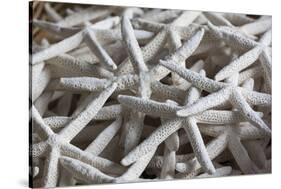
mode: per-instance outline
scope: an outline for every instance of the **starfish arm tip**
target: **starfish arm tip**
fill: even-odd
[[[180,110],[176,112],[176,115],[179,117],[185,117],[189,116],[189,112],[188,112],[185,110]]]
[[[126,157],[121,160],[121,164],[124,166],[129,166],[130,164],[130,163],[127,159]]]

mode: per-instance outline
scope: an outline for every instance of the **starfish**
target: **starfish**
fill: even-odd
[[[200,127],[200,131],[205,134],[215,137],[217,137],[209,146],[208,153],[211,159],[215,158],[217,155],[227,147],[228,147],[230,151],[234,157],[238,165],[242,171],[246,174],[252,174],[259,171],[254,163],[250,159],[246,149],[245,149],[240,140],[248,140],[267,137],[264,133],[254,127],[248,123],[242,125],[242,123],[238,124],[233,124],[225,126],[207,126],[209,127],[204,126]],[[177,167],[179,172],[185,172],[190,171],[191,168],[193,172],[194,171],[199,168],[199,162],[193,158],[186,163],[179,163]],[[237,85],[238,81],[238,73],[230,78],[228,78],[228,82],[232,83],[233,85]],[[253,84],[253,80],[250,79],[244,83],[242,87],[248,88],[252,88]],[[221,143],[218,145],[212,145],[215,143]]]
[[[77,90],[83,90],[94,91],[108,85],[105,83],[110,83],[110,81],[103,80],[92,78],[87,78],[67,78],[66,79],[62,78],[59,85],[55,84],[55,87],[62,85],[62,88],[66,87],[66,89]],[[176,51],[167,58],[167,60],[177,60],[182,61],[188,58],[195,50],[198,46],[201,40],[204,33],[204,30],[199,30]],[[170,96],[176,96],[172,94],[179,94],[182,92],[172,92],[173,90],[178,91],[178,89],[174,88],[169,89],[159,82],[156,82],[168,75],[170,71],[161,65],[157,65],[149,71],[149,73],[151,80],[151,90],[156,93],[161,91],[161,92]],[[125,76],[120,76],[116,78],[113,78],[113,81],[118,83],[117,91],[126,89],[130,88],[135,85],[139,81],[138,77],[131,75],[127,75]],[[202,62],[199,62],[191,68],[195,70],[202,66]],[[186,85],[185,88],[187,89],[191,85]]]
[[[186,118],[177,118],[169,120],[166,122],[149,136],[149,137],[138,146],[129,153],[122,161],[122,165],[127,165],[133,162],[140,157],[150,151],[150,148],[157,146],[162,142],[169,136],[183,125],[190,125],[190,127],[183,126],[187,131],[190,140],[198,160],[203,165],[205,170],[211,173],[214,172],[210,164],[206,159],[207,155],[206,150],[204,150],[204,144],[201,138],[199,132],[196,136],[196,123],[200,121],[200,115],[196,120],[196,114],[195,116]],[[146,113],[154,113],[155,117],[155,112],[159,115],[164,116],[165,114],[171,116],[176,111],[181,108],[174,105],[168,105],[170,104],[156,102],[149,100],[138,99],[135,97],[128,97],[120,95],[118,98],[119,102],[133,108],[137,107],[138,111]],[[212,120],[210,117],[212,113],[216,124],[230,121],[239,120],[239,118],[237,119],[229,118],[233,116],[233,114],[229,114],[226,116],[225,112],[221,112],[211,112],[207,117],[206,115],[210,112],[203,113],[201,120],[206,116],[206,120],[204,120],[210,124],[215,123],[207,119]],[[191,104],[197,99],[191,95],[186,98],[191,100]],[[226,117],[221,116],[224,114]],[[215,113],[219,113],[216,116]],[[192,87],[190,90],[192,91]],[[221,120],[217,119],[220,118]],[[241,121],[241,115],[240,118]]]
[[[250,50],[244,54],[236,60],[235,60],[227,66],[222,69],[215,77],[216,80],[221,80],[226,78],[230,76],[234,73],[242,70],[252,64],[259,58],[262,67],[264,71],[266,80],[267,80],[268,84],[271,83],[271,61],[270,57],[268,53],[267,46],[271,41],[271,32],[270,30],[265,33],[260,42],[254,41],[245,37],[240,33],[230,29],[231,28],[220,28],[209,23],[208,24],[210,31],[216,37],[223,40],[224,42],[233,47],[238,47],[243,50]]]
[[[54,133],[49,126],[44,123],[44,121],[38,112],[35,107],[32,107],[32,117],[36,124],[38,133],[45,141],[37,143],[32,145],[32,157],[38,157],[43,156],[46,152],[50,150],[50,153],[47,158],[46,165],[46,170],[44,173],[43,187],[52,187],[56,186],[57,181],[58,177],[58,159],[61,154],[76,158],[89,163],[94,166],[104,171],[119,173],[123,171],[122,167],[107,160],[84,152],[70,144],[69,145],[69,141],[81,131],[97,112],[102,106],[106,100],[115,89],[117,84],[113,84],[90,103],[77,117],[70,121],[66,127],[64,128],[57,134]],[[114,167],[115,169],[109,170]],[[89,115],[87,117],[84,115]]]
[[[137,8],[133,7],[122,7],[90,6],[86,8],[74,5],[70,7],[47,3],[40,8],[45,8],[44,16],[36,17],[32,20],[33,28],[40,32],[32,32],[34,36],[31,50],[32,94],[31,98],[32,144],[29,149],[32,160],[30,170],[36,187],[49,187],[88,184],[137,182],[184,178],[199,178],[258,173],[267,173],[271,171],[271,52],[272,48],[271,17],[263,16],[257,19],[241,14]]]
[[[151,93],[150,82],[150,78],[148,74],[148,69],[144,61],[142,53],[136,38],[133,33],[133,29],[128,17],[125,13],[122,18],[121,25],[121,30],[124,41],[126,45],[130,60],[134,68],[135,73],[137,73],[139,80],[139,87],[137,93],[143,98],[150,98]],[[143,127],[144,114],[137,113],[139,112],[132,111],[129,116],[128,120],[124,128],[125,137],[124,140],[124,153],[126,153],[136,146],[140,139]]]
[[[90,44],[90,49],[95,50],[94,53],[95,54],[105,62],[109,62],[109,57],[106,52],[101,46],[101,44],[109,43],[116,40],[121,39],[121,34],[119,30],[108,30],[92,29],[88,27],[85,28],[78,32],[75,29],[73,34],[59,42],[50,46],[49,48],[43,50],[32,55],[32,64],[36,64],[41,62],[42,61],[52,58],[63,53],[68,52],[74,49],[80,45],[83,41],[88,41],[89,37],[86,37],[90,35],[90,42],[85,44]],[[50,29],[48,30],[53,30],[53,27],[56,33],[61,33],[57,31],[59,31],[63,30],[58,26],[56,25],[54,26],[50,24],[48,25],[45,23],[38,26],[46,26]],[[143,34],[141,32],[139,36],[141,36],[142,38]],[[69,34],[69,30],[65,30],[68,32]]]
[[[173,26],[179,26],[183,23],[181,22],[187,23],[187,25],[193,21],[199,13],[195,13],[187,11],[185,13],[181,14],[181,16],[173,21],[172,23],[167,26],[162,24],[154,26],[153,23],[140,20],[133,22],[133,25],[137,28],[148,29],[148,31],[156,32],[157,34],[151,42],[146,45],[143,49],[143,53],[144,61],[146,62],[148,61],[157,54],[159,50],[163,47],[167,40],[167,38],[173,38],[171,39],[177,38],[174,40],[172,40],[172,44],[176,44],[177,43],[179,45],[173,46],[171,50],[174,51],[177,47],[181,46],[181,42],[179,42],[180,38],[179,34],[183,35],[188,36],[195,30],[193,28],[189,28],[185,27],[185,31],[183,28],[182,30],[184,31],[178,31],[174,29],[175,27]],[[128,60],[126,60],[122,63],[121,63],[120,67],[117,73],[119,74],[130,73],[132,69],[130,64]],[[144,24],[144,27],[137,26],[139,25],[143,26]]]
[[[234,25],[237,26],[241,26],[249,23],[254,21],[255,20],[243,14],[231,13],[223,13],[223,17],[224,17],[228,20]]]
[[[271,95],[255,92],[250,91],[245,89],[228,84],[219,82],[203,77],[198,74],[187,69],[183,69],[171,61],[169,62],[160,60],[160,64],[171,70],[175,72],[185,79],[192,83],[195,86],[201,89],[211,93],[207,96],[202,98],[190,105],[188,105],[184,108],[178,111],[177,110],[177,115],[183,117],[196,114],[203,111],[211,108],[226,102],[230,102],[234,107],[238,109],[245,118],[255,126],[263,131],[269,135],[270,135],[271,131],[261,118],[257,114],[249,105],[248,103],[255,105],[267,105],[271,104]]]

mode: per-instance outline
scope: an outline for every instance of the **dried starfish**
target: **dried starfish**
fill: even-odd
[[[230,29],[219,28],[209,23],[208,25],[213,35],[224,41],[224,42],[233,47],[238,47],[243,50],[249,50],[251,51],[243,55],[243,59],[242,57],[231,64],[223,70],[217,74],[216,78],[217,80],[221,80],[229,76],[234,73],[234,72],[239,71],[252,64],[259,56],[260,54],[260,61],[265,74],[265,77],[269,84],[270,82],[271,84],[271,60],[268,54],[268,51],[266,46],[270,43],[271,39],[271,31],[268,31],[262,39],[261,42],[257,42],[252,40],[245,37],[240,33]],[[241,69],[240,67],[241,64]]]
[[[263,16],[257,19],[242,14],[153,9],[130,7],[119,7],[66,5],[49,3],[40,7],[45,9],[44,15],[32,21],[33,27],[40,32],[31,32],[37,37],[33,39],[30,65],[32,73],[31,117],[32,121],[32,142],[31,149],[32,163],[30,168],[35,187],[50,187],[89,184],[136,182],[164,179],[215,177],[220,176],[259,173],[267,173],[271,171],[271,52],[272,48],[271,17]]]
[[[259,171],[255,164],[253,164],[240,140],[247,140],[255,138],[262,138],[266,136],[265,134],[260,131],[249,124],[243,126],[239,124],[233,124],[225,126],[216,126],[200,127],[200,131],[205,134],[210,135],[214,137],[218,137],[208,146],[213,146],[214,150],[210,147],[207,151],[212,159],[218,155],[218,153],[228,147],[235,159],[238,165],[243,172],[247,174],[251,174]],[[177,170],[181,172],[185,172],[193,171],[199,168],[198,162],[194,158],[185,163],[179,163],[177,166]],[[236,86],[238,82],[238,76],[237,74],[227,80]],[[252,80],[249,80],[242,86],[248,88],[247,85],[252,85]],[[213,145],[214,141],[221,144],[215,146]]]
[[[263,131],[269,135],[270,135],[271,131],[261,118],[257,114],[249,105],[248,103],[255,105],[265,105],[271,103],[271,96],[266,94],[259,93],[246,90],[239,87],[236,87],[230,84],[227,84],[214,81],[205,77],[203,77],[196,73],[182,68],[171,61],[170,62],[162,61],[160,59],[160,64],[175,72],[185,79],[192,83],[195,86],[203,90],[210,92],[211,94],[205,97],[200,99],[194,103],[187,106],[181,110],[177,111],[177,116],[186,116],[193,115],[216,106],[229,101],[234,107],[238,109],[245,118],[255,126]]]
[[[57,165],[60,154],[68,155],[66,156],[74,157],[92,164],[92,165],[96,166],[102,170],[112,172],[116,171],[116,169],[109,170],[111,166],[118,168],[118,172],[120,173],[121,168],[109,161],[105,159],[85,153],[73,145],[69,144],[69,141],[80,132],[97,112],[101,107],[105,101],[116,88],[116,84],[114,84],[103,92],[88,105],[75,119],[71,120],[65,128],[58,133],[60,134],[55,134],[44,122],[40,115],[37,111],[35,107],[32,107],[32,115],[33,119],[38,127],[37,129],[39,134],[46,139],[44,142],[37,143],[32,145],[32,157],[38,157],[44,155],[45,152],[51,150],[51,152],[48,157],[46,166],[47,166],[46,172],[44,174],[43,187],[49,187],[56,186],[58,177],[58,163]],[[89,115],[87,117],[84,115]]]
[[[143,98],[150,98],[151,93],[150,82],[150,78],[148,74],[148,69],[144,61],[142,53],[136,38],[133,33],[133,29],[129,20],[128,16],[124,13],[121,23],[121,30],[124,41],[126,45],[130,60],[134,68],[135,73],[137,73],[139,78],[139,83],[138,94]],[[139,113],[134,111],[132,111],[129,116],[128,121],[125,126],[124,132],[126,132],[124,143],[124,154],[128,153],[130,150],[136,146],[140,139],[143,127],[144,114]]]
[[[173,40],[175,37],[179,39],[180,39],[180,36],[186,36],[186,32],[190,35],[194,30],[186,27],[183,29],[180,27],[182,23],[187,23],[187,25],[193,21],[199,13],[190,12],[188,11],[183,12],[180,17],[176,19],[170,24],[166,26],[167,25],[159,24],[154,24],[150,22],[147,23],[146,21],[138,20],[138,22],[133,25],[138,28],[137,24],[144,25],[146,26],[140,28],[144,29],[142,28],[148,29],[148,31],[158,32],[157,33],[157,34],[154,38],[148,45],[143,48],[143,52],[144,60],[145,62],[151,59],[166,42],[168,38],[172,38],[172,44],[172,49],[174,49],[180,46],[181,46],[181,43],[179,43]],[[131,69],[129,62],[130,61],[126,61],[121,64],[119,69],[118,74],[124,73],[128,73]],[[176,29],[178,25],[181,30],[176,30]],[[151,52],[149,51],[151,48],[155,49]],[[173,45],[177,43],[177,47]]]

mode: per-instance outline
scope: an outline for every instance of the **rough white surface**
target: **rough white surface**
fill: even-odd
[[[81,7],[77,5],[58,12],[53,3],[46,3],[44,7],[47,20],[33,20],[33,26],[50,35],[39,41],[33,41],[31,60],[31,97],[32,141],[30,153],[32,160],[33,187],[51,187],[84,184],[115,183],[185,178],[203,178],[242,174],[271,173],[271,42],[271,16],[263,19],[249,17],[242,14],[171,10],[95,6]]]

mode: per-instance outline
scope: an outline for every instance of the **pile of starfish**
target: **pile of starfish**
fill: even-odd
[[[30,56],[31,86],[31,136],[30,153],[31,159],[30,172],[34,187],[45,187],[68,186],[87,184],[136,182],[194,178],[218,177],[232,175],[271,173],[271,33],[271,16],[250,16],[243,14],[172,10],[126,7],[102,6],[83,6],[76,5],[59,12],[50,3],[44,5],[45,20],[32,20],[32,29],[37,28],[46,34],[41,40],[32,40],[32,52]]]

